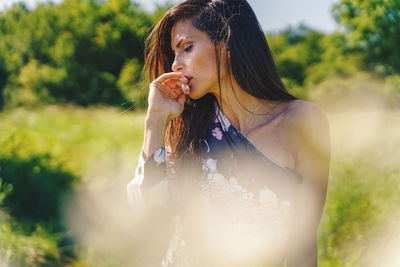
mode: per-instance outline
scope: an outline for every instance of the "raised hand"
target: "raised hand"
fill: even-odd
[[[162,112],[169,120],[178,116],[183,112],[184,104],[186,99],[186,95],[190,93],[190,89],[188,85],[188,80],[183,76],[181,72],[171,72],[163,74],[150,83],[150,90],[148,100],[149,107],[148,108],[148,116],[151,116],[151,113],[157,113],[157,116],[160,116]]]
[[[183,111],[186,95],[190,94],[190,89],[188,85],[188,80],[183,76],[181,72],[171,72],[163,74],[151,82],[148,100],[149,105],[145,122],[145,131],[142,151],[146,156],[150,155],[160,147],[164,142],[165,130],[169,121],[174,118],[180,115]]]

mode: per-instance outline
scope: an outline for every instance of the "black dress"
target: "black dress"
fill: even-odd
[[[128,185],[128,196],[130,203],[135,210],[145,206],[146,201],[156,205],[174,206],[174,223],[175,229],[160,266],[284,266],[285,249],[292,219],[292,207],[296,188],[302,179],[293,170],[280,166],[266,157],[241,133],[232,125],[216,104],[216,118],[206,137],[200,170],[193,171],[194,177],[184,177],[186,186],[180,186],[173,164],[168,158],[169,150],[163,146],[145,161],[141,154],[135,177]]]

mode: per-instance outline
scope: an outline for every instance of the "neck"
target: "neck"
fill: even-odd
[[[257,98],[247,93],[236,84],[232,84],[232,86],[221,86],[222,98],[218,95],[216,96],[218,104],[222,111],[235,128],[245,135],[255,128],[267,122],[276,115],[277,107],[281,103]]]

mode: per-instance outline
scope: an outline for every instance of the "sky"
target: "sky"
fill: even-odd
[[[336,26],[330,12],[332,5],[338,2],[340,0],[247,0],[253,8],[257,16],[264,31],[270,33],[282,30],[289,26],[294,27],[302,23],[322,32],[330,33],[334,31]],[[13,3],[23,1],[30,7],[34,7],[36,3],[42,2],[46,2],[49,0],[0,0],[0,10],[11,6]],[[163,3],[163,0],[137,0],[146,10],[150,11],[154,9],[156,3]],[[61,0],[52,0],[52,2],[58,3],[63,1]],[[174,2],[179,2],[179,0],[175,0]]]

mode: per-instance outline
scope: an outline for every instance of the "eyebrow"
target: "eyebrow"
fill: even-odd
[[[192,37],[193,36],[185,36],[181,38],[180,38],[176,46],[176,48],[179,48],[183,40],[184,41],[186,39],[188,39]]]

